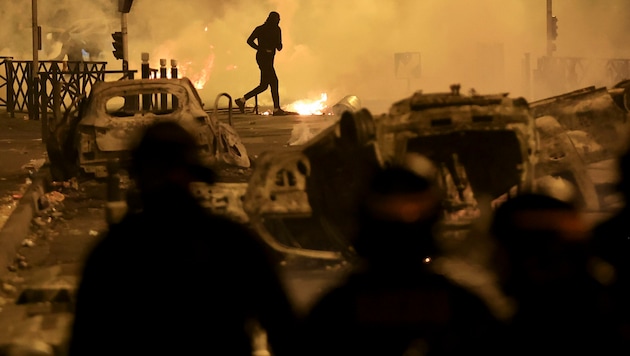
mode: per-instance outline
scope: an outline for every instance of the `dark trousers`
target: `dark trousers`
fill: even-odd
[[[243,96],[245,100],[246,100],[265,91],[270,85],[274,108],[280,108],[278,86],[278,79],[274,67],[274,62],[275,52],[270,53],[262,50],[256,52],[256,60],[260,70],[260,84],[249,92]]]

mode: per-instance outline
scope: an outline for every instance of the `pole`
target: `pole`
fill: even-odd
[[[128,64],[128,40],[127,17],[127,13],[121,12],[121,28],[123,48],[123,52],[122,69],[125,73],[124,74],[127,78]]]
[[[167,59],[163,58],[164,59],[160,59],[160,78],[167,78]],[[161,110],[167,110],[168,106],[168,96],[165,92],[160,95],[160,106]]]
[[[141,71],[142,79],[149,79],[150,77],[149,52],[143,52],[141,55],[142,64],[141,62]],[[144,111],[148,111],[151,109],[152,99],[152,94],[142,94],[142,107]]]
[[[547,57],[551,57],[553,52],[552,49],[552,32],[551,34],[552,28],[552,0],[546,0],[546,22],[547,32],[546,30],[547,36]]]
[[[172,58],[170,62],[171,66],[171,78],[176,79],[178,78],[178,75],[177,60],[173,59]],[[178,107],[178,99],[176,95],[172,95],[171,101],[172,103],[172,108],[175,109]]]
[[[32,34],[33,56],[33,60],[32,75],[35,82],[38,76],[38,67],[39,65],[38,61],[39,39],[39,33],[37,9],[37,0],[32,0]]]
[[[38,108],[36,111],[37,104],[36,104],[38,96],[37,91],[39,80],[38,72],[39,70],[39,62],[38,58],[39,44],[39,33],[37,4],[37,0],[32,0],[32,34],[33,56],[32,67],[31,96],[31,100],[32,105],[29,109],[29,113],[30,119],[39,119],[34,115],[38,114]]]

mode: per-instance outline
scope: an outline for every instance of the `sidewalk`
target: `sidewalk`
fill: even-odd
[[[37,200],[43,192],[43,179],[40,175],[40,168],[46,163],[46,150],[41,138],[41,122],[28,120],[28,115],[17,113],[13,119],[7,112],[0,112],[0,238],[0,281],[5,273],[10,262],[14,257],[16,247],[25,238],[29,231],[30,222],[37,207]]]

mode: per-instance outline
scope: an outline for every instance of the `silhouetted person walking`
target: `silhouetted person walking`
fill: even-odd
[[[252,356],[252,331],[257,323],[265,329],[274,355],[297,355],[291,344],[295,321],[292,309],[266,247],[245,227],[224,217],[212,215],[201,206],[189,189],[190,182],[214,182],[214,172],[200,163],[196,142],[191,134],[176,122],[162,122],[148,128],[132,154],[131,174],[139,191],[141,207],[128,213],[120,223],[112,224],[103,238],[90,253],[85,263],[77,297],[76,314],[69,349],[69,356],[100,355],[189,355],[215,354]]]
[[[266,20],[262,25],[256,27],[246,41],[252,48],[256,50],[256,60],[260,70],[260,84],[256,87],[247,93],[241,98],[237,98],[235,102],[239,108],[240,112],[244,113],[246,101],[251,98],[263,92],[270,86],[274,108],[273,115],[284,115],[287,113],[281,109],[280,104],[278,84],[278,78],[274,66],[274,60],[276,51],[281,51],[283,47],[281,29],[279,26],[280,18],[279,12],[271,11]]]
[[[404,168],[391,167],[375,173],[367,195],[363,198],[359,208],[359,229],[353,244],[360,259],[359,266],[345,282],[322,297],[310,311],[304,321],[302,332],[304,355],[437,355],[492,354],[492,337],[501,325],[480,298],[432,269],[431,260],[437,253],[434,229],[442,214],[441,196],[428,180]]]

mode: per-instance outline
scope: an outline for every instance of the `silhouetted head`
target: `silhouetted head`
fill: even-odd
[[[558,286],[583,272],[587,261],[586,248],[588,229],[575,205],[546,195],[529,193],[514,197],[499,206],[495,212],[490,230],[491,234],[496,240],[498,246],[497,260],[500,274],[509,291],[513,293],[525,292],[533,286],[546,287]]]
[[[212,183],[216,180],[214,171],[201,163],[198,149],[194,136],[178,123],[171,121],[163,121],[148,127],[144,132],[138,144],[132,151],[132,161],[129,174],[134,178],[139,189],[146,193],[170,184],[186,185],[194,181]]]
[[[357,253],[369,260],[389,261],[414,260],[418,262],[429,256],[433,256],[436,252],[436,246],[433,234],[434,226],[441,216],[441,200],[440,195],[428,179],[420,176],[408,169],[400,167],[390,167],[378,171],[373,175],[369,189],[359,205],[359,232],[354,244]]]
[[[271,12],[270,12],[265,22],[266,24],[277,25],[279,24],[280,20],[280,16],[278,12],[273,11]]]

